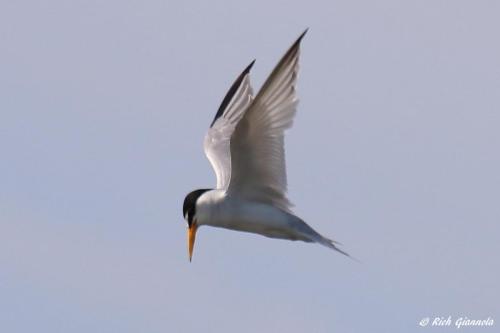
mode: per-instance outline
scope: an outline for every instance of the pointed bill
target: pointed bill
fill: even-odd
[[[188,246],[189,260],[191,263],[194,246],[195,240],[197,228],[198,228],[196,224],[193,223],[188,229]]]

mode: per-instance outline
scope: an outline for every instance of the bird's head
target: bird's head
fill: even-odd
[[[195,240],[196,233],[198,226],[196,215],[196,206],[198,198],[210,189],[200,189],[191,192],[185,197],[183,205],[183,216],[187,223],[188,227],[188,246],[189,260],[191,261]]]

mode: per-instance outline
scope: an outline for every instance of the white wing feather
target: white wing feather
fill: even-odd
[[[241,196],[246,199],[271,204],[288,212],[292,205],[286,196],[287,184],[284,145],[284,131],[292,126],[293,120],[298,102],[295,88],[299,66],[298,62],[299,58],[300,42],[305,33],[305,31],[282,58],[238,123],[233,133],[230,141],[231,163],[232,168],[228,190],[229,194]]]
[[[204,145],[205,154],[211,163],[217,178],[217,189],[227,189],[230,180],[231,174],[230,140],[236,126],[253,99],[253,91],[250,83],[249,72],[254,62],[252,62],[240,75],[233,84],[221,105],[210,128],[205,136]]]

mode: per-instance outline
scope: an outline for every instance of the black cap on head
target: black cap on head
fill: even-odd
[[[201,195],[206,192],[210,190],[211,189],[199,189],[191,192],[185,197],[183,207],[183,215],[185,219],[187,219],[189,227],[191,227],[193,219],[195,215],[196,211],[196,202]]]

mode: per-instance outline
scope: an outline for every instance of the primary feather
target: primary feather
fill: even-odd
[[[305,31],[290,48],[275,68],[237,125],[230,140],[231,162],[231,177],[227,193],[238,195],[250,200],[271,204],[285,211],[290,211],[291,204],[286,196],[287,184],[284,144],[284,131],[292,125],[298,101],[295,89],[299,67],[298,63],[300,50],[300,43],[305,33]]]

